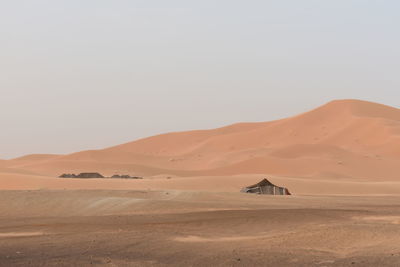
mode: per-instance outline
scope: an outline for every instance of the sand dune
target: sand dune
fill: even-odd
[[[193,131],[164,134],[101,150],[85,151],[63,156],[53,155],[34,155],[12,160],[7,163],[9,167],[20,168],[44,175],[54,176],[64,172],[99,171],[107,175],[122,172],[139,175],[154,175],[167,173],[182,176],[249,174],[255,173],[304,177],[351,178],[382,181],[399,179],[397,174],[400,170],[400,109],[369,102],[354,100],[341,100],[331,102],[314,110],[289,118],[271,122],[251,123],[242,123],[211,130]]]
[[[255,123],[241,123],[217,129],[164,134],[101,150],[85,151],[67,155],[31,155],[0,162],[0,266],[54,265],[83,266],[91,265],[108,266],[265,266],[397,266],[400,259],[399,243],[400,147],[400,110],[382,105],[361,101],[345,100],[332,102],[312,111],[278,121]],[[289,188],[292,196],[270,196],[238,193],[241,188],[258,182],[266,176],[275,184]],[[143,179],[68,179],[54,178],[60,173],[97,171],[107,175],[117,173],[146,176]]]

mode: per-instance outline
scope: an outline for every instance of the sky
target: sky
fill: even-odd
[[[200,1],[152,0],[34,0],[0,0],[0,158],[6,159],[33,153],[69,153],[82,150],[102,148],[165,132],[213,128],[244,121],[268,121],[289,116],[312,109],[334,99],[362,99],[400,107],[400,15],[400,1],[346,0],[325,1],[319,0],[286,0],[266,1],[204,0]]]

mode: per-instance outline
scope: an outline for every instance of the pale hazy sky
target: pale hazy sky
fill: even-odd
[[[284,0],[266,1],[203,0],[199,1],[149,0],[0,0],[0,158],[8,158],[30,153],[66,153],[86,149],[101,148],[164,132],[218,127],[241,121],[266,121],[299,113],[337,98],[358,98],[400,107],[400,1],[356,0]]]

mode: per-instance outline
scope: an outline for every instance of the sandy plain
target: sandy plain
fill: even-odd
[[[398,266],[400,259],[400,196],[266,196],[243,194],[235,192],[209,192],[170,190],[159,191],[105,190],[48,190],[16,191],[8,190],[0,193],[0,266],[207,266]]]

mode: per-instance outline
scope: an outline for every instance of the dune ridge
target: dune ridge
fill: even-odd
[[[336,100],[308,112],[284,119],[268,122],[240,123],[216,129],[169,133],[146,138],[104,149],[79,152],[67,155],[31,155],[6,161],[7,168],[18,168],[43,175],[54,176],[64,172],[99,171],[107,175],[120,172],[148,176],[164,174],[183,176],[229,175],[238,174],[267,174],[306,177],[346,178],[385,181],[394,181],[399,180],[398,174],[400,170],[400,109],[362,100]]]

